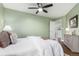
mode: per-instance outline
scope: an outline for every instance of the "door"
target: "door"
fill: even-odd
[[[50,21],[50,39],[55,39],[55,28],[56,26],[54,21]]]
[[[54,21],[50,21],[50,39],[54,39],[59,40],[57,39],[62,39],[62,25],[61,18],[60,20]]]

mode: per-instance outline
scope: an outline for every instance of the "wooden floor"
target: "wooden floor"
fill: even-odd
[[[71,56],[79,56],[79,53],[73,52],[62,42],[59,43],[62,45],[62,46],[64,50],[64,54],[65,53]]]

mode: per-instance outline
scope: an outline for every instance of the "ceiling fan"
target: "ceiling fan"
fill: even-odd
[[[41,11],[46,12],[44,13],[48,13],[48,11],[44,9],[46,8],[54,6],[52,5],[54,4],[50,4],[43,6],[43,4],[41,3],[37,3],[37,7],[28,7],[28,9],[37,9],[36,14],[37,14]]]

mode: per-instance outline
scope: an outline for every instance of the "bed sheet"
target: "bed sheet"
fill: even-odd
[[[63,56],[64,54],[63,55],[63,50],[60,44],[59,43],[59,42],[52,40],[44,40],[40,38],[39,39],[35,38],[37,39],[33,38],[18,38],[17,41],[17,43],[9,46],[5,48],[0,48],[0,56]]]

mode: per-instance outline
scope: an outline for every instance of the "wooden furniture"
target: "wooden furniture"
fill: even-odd
[[[73,52],[79,52],[79,36],[77,35],[73,35],[65,34],[64,37],[64,44]]]

